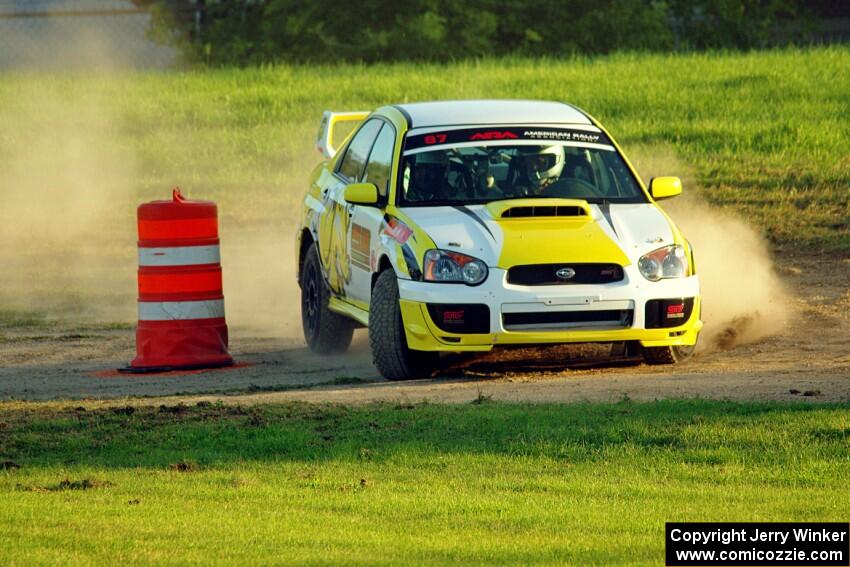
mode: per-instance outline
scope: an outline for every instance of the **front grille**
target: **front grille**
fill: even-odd
[[[588,263],[562,263],[558,264],[542,264],[515,266],[508,269],[507,279],[508,283],[528,286],[551,285],[593,284],[600,284],[616,282],[624,279],[624,272],[622,267],[616,264]],[[567,273],[562,272],[562,276],[569,276],[569,270],[573,270],[573,275],[569,277],[559,277],[558,272],[563,269],[567,269]]]
[[[623,310],[564,311],[548,312],[502,313],[503,326],[507,330],[529,330],[538,329],[555,330],[566,329],[627,327],[631,326],[633,315],[633,310]]]

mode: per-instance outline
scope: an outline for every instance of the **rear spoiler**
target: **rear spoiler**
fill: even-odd
[[[319,132],[316,142],[316,147],[323,156],[327,158],[333,158],[337,151],[332,144],[334,136],[333,135],[335,126],[341,122],[355,121],[359,122],[363,120],[371,113],[367,111],[357,112],[339,112],[325,111],[323,114]]]

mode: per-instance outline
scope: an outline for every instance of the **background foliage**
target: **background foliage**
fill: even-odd
[[[493,55],[556,56],[575,54],[598,54],[626,50],[658,51],[715,48],[750,49],[802,39],[811,22],[801,0],[540,0],[531,3],[525,0],[411,0],[402,4],[389,0],[368,0],[355,4],[342,0],[325,0],[321,3],[285,0],[152,0],[155,15],[152,33],[161,40],[181,45],[190,58],[216,64],[252,64],[278,61],[305,62],[357,61],[362,62],[414,60],[444,61]]]

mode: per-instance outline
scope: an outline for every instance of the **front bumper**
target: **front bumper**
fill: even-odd
[[[487,351],[498,345],[639,341],[644,346],[685,346],[694,345],[701,330],[699,284],[697,276],[651,282],[644,279],[633,265],[625,268],[625,279],[616,283],[577,285],[530,286],[507,284],[505,270],[491,267],[488,279],[481,285],[472,287],[461,284],[445,284],[399,279],[400,304],[403,322],[409,347],[416,350],[433,351]],[[428,304],[469,304],[486,305],[489,309],[489,333],[453,333],[440,328],[429,313]],[[597,324],[542,325],[538,328],[528,324],[522,328],[506,328],[504,314],[552,314],[603,311],[629,313],[629,317],[619,324]],[[662,328],[646,328],[645,310],[647,301],[670,298],[694,298],[690,316],[678,326]]]

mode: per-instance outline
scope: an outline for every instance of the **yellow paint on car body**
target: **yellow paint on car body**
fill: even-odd
[[[504,244],[498,262],[498,267],[507,268],[521,264],[578,263],[615,263],[625,267],[631,263],[625,253],[603,230],[590,216],[584,217],[520,218],[500,219],[497,223],[504,233]]]

